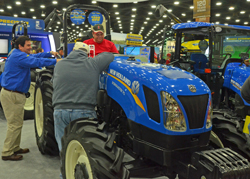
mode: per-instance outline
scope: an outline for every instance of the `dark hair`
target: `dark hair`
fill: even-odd
[[[41,48],[37,48],[36,51],[36,53],[39,53],[43,51],[43,49]]]
[[[30,41],[31,39],[29,37],[25,36],[21,36],[16,40],[15,44],[17,49],[19,49],[19,44],[24,47],[25,41]]]

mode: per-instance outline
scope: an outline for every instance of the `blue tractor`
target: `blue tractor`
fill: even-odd
[[[244,59],[249,59],[250,39],[250,27],[234,25],[226,25],[198,22],[183,23],[171,13],[163,6],[159,5],[156,10],[156,16],[160,17],[165,14],[177,23],[170,28],[176,42],[175,47],[174,59],[172,59],[172,64],[193,73],[204,81],[209,87],[212,93],[213,111],[213,130],[218,136],[224,145],[236,151],[249,159],[250,157],[250,146],[249,135],[243,133],[243,128],[246,115],[250,115],[250,105],[241,96],[240,91],[241,87],[250,74],[250,67],[244,63]],[[183,45],[190,44],[199,48],[199,52],[192,52],[187,48],[183,51]]]
[[[71,122],[65,129],[65,133],[62,139],[61,163],[62,163],[61,171],[64,179],[126,179],[134,177],[150,177],[167,176],[172,179],[178,174],[179,179],[203,179],[250,178],[250,165],[247,159],[228,148],[214,149],[209,142],[212,126],[211,118],[212,110],[212,98],[209,88],[201,79],[190,73],[175,67],[156,64],[138,62],[128,56],[117,54],[107,70],[100,75],[97,105],[98,119],[79,119]],[[41,131],[37,131],[41,136],[41,145],[44,152],[54,150],[48,137],[52,137],[53,107],[51,105],[51,98],[53,91],[51,80],[52,72],[45,71],[40,73],[36,88],[35,117],[41,120]],[[109,34],[110,21],[108,13],[100,7],[77,4],[68,7],[64,14],[64,39],[67,39],[67,14],[74,8],[97,10],[106,17],[107,34]],[[64,40],[64,54],[67,54],[67,41]],[[213,143],[221,143],[219,139],[214,135]]]

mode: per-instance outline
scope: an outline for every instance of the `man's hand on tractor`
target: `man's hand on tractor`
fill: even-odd
[[[58,53],[59,52],[50,51],[50,54],[55,56],[56,58],[58,54]]]
[[[61,61],[63,59],[56,59],[57,62]]]

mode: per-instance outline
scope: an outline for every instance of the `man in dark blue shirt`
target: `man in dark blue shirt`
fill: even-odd
[[[1,87],[2,85],[1,96],[1,102],[3,109],[7,122],[7,133],[3,148],[2,155],[2,160],[21,160],[24,156],[16,154],[23,154],[29,152],[29,149],[24,149],[20,148],[21,134],[23,124],[24,106],[26,100],[25,93],[27,93],[29,89],[31,81],[30,74],[30,68],[33,68],[46,66],[55,65],[57,61],[60,61],[60,59],[48,59],[52,55],[57,56],[57,52],[43,53],[29,55],[32,49],[30,39],[26,36],[22,36],[17,39],[15,43],[16,47],[12,52],[7,59],[5,63],[5,69],[2,74]]]

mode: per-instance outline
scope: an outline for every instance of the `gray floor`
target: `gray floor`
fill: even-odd
[[[46,155],[42,155],[39,151],[37,147],[35,139],[34,124],[34,120],[24,121],[22,132],[21,147],[30,149],[30,153],[24,154],[23,156],[23,160],[19,161],[4,161],[0,159],[0,179],[55,179],[59,179],[60,169],[60,162],[59,157],[51,157]],[[7,126],[6,121],[1,108],[0,109],[0,152],[3,147],[3,143],[6,136],[6,130]],[[167,179],[167,177],[160,177],[159,179]]]

